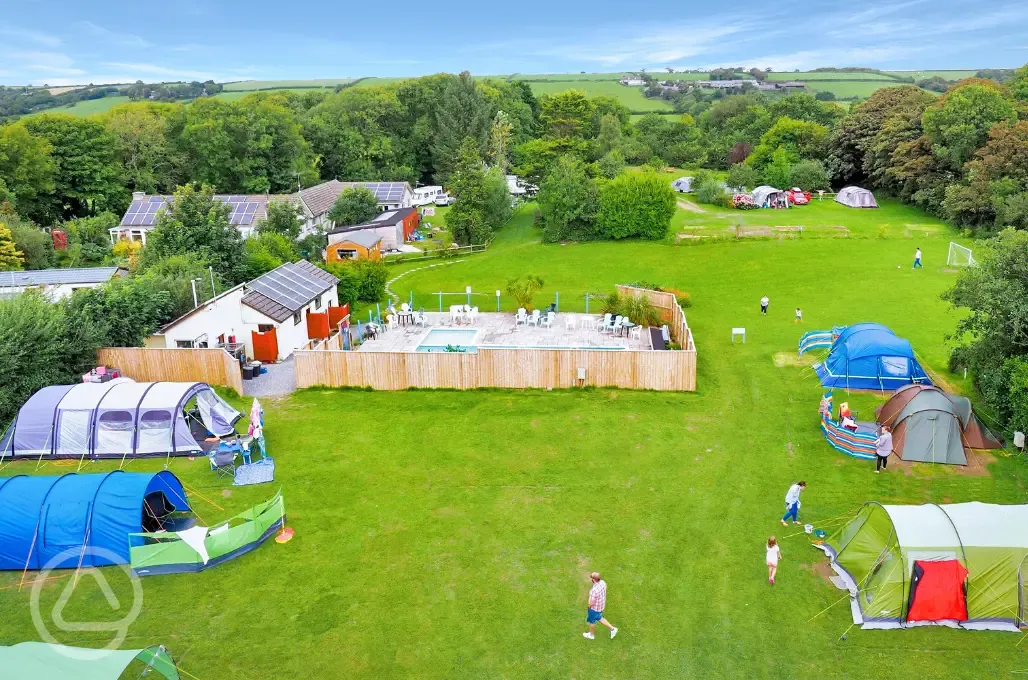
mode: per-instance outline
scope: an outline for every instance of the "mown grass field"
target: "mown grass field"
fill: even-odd
[[[170,468],[189,486],[196,511],[209,524],[262,500],[281,486],[295,537],[200,574],[145,578],[143,613],[130,630],[127,645],[167,644],[190,677],[235,679],[548,678],[1001,678],[1028,667],[1028,656],[1017,635],[933,628],[866,632],[851,628],[848,607],[823,576],[823,558],[802,535],[778,524],[788,483],[807,479],[801,518],[831,531],[868,500],[904,503],[965,501],[1024,502],[1026,468],[1020,460],[1002,455],[975,475],[923,464],[873,475],[870,464],[846,457],[827,446],[817,427],[820,388],[809,369],[792,359],[802,331],[867,320],[883,322],[910,340],[925,366],[945,375],[947,340],[958,317],[939,297],[956,278],[944,262],[951,233],[937,221],[887,201],[878,212],[824,206],[746,213],[746,219],[849,225],[855,237],[742,240],[687,246],[648,242],[542,244],[528,206],[500,233],[487,253],[428,268],[417,262],[390,268],[391,274],[409,271],[394,288],[432,309],[436,291],[492,291],[516,275],[537,274],[546,282],[534,304],[547,304],[560,292],[561,310],[583,311],[585,293],[603,294],[620,282],[647,281],[689,292],[693,305],[685,310],[699,349],[698,392],[683,394],[597,389],[578,391],[415,391],[388,393],[312,389],[265,402],[268,446],[278,465],[276,483],[265,488],[233,488],[213,476],[204,460],[174,459]],[[19,573],[0,573],[0,645],[37,638]],[[610,586],[606,616],[622,629],[617,639],[583,640],[587,573],[600,570]],[[82,578],[63,616],[70,621],[118,619],[92,579]],[[784,556],[775,587],[767,584],[763,545],[769,533],[781,536]],[[915,239],[890,231],[877,239],[877,224],[938,225],[939,231]],[[103,645],[104,633],[59,634],[64,643]],[[43,611],[48,611],[69,581],[43,584]],[[128,586],[107,569],[121,601],[130,601]],[[129,470],[160,470],[163,461],[132,461]],[[926,269],[909,269],[915,246],[924,250]],[[37,473],[73,472],[76,465],[49,463]],[[36,473],[35,463],[5,467],[3,474]],[[748,328],[746,344],[729,342],[734,325]],[[865,411],[880,399],[871,394],[851,397]],[[767,293],[772,313],[761,318],[757,302]],[[97,462],[85,468],[94,473],[117,465]],[[804,310],[804,324],[792,323],[796,306]]]
[[[806,84],[813,92],[828,91],[833,92],[838,99],[848,99],[856,97],[867,98],[880,88],[901,86],[908,84],[897,81],[884,80],[880,81],[866,81],[846,80],[844,81],[811,81]]]
[[[931,78],[936,76],[948,80],[957,80],[974,77],[979,70],[921,70],[919,71],[888,71],[888,73],[903,77],[911,77],[917,80]]]
[[[805,82],[826,80],[831,81],[846,81],[850,80],[859,81],[867,80],[882,81],[890,81],[894,79],[883,73],[873,72],[816,71],[798,72],[774,72],[767,74],[767,79],[773,81],[789,81],[796,80]]]
[[[529,84],[534,94],[538,96],[560,92],[571,89],[582,90],[588,97],[606,96],[615,98],[633,111],[670,111],[673,107],[665,100],[645,98],[640,88],[623,86],[618,81],[577,81],[573,82],[551,81],[549,82],[530,82]]]
[[[82,117],[105,112],[118,105],[131,101],[129,97],[125,96],[110,96],[98,99],[81,101],[72,106],[59,107],[36,112],[28,115],[38,115],[44,113],[62,113]]]
[[[253,80],[227,83],[223,86],[225,92],[262,90],[267,89],[295,89],[318,88],[332,88],[337,85],[351,83],[355,78],[331,78],[327,79],[291,80],[265,80],[261,81]]]

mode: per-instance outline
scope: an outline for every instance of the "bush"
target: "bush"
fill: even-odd
[[[666,166],[664,160],[656,156],[654,156],[646,162],[646,166],[658,172],[663,171]]]
[[[608,179],[612,179],[622,172],[626,165],[624,156],[620,150],[614,149],[603,156],[599,159],[598,164],[599,174]]]
[[[729,187],[740,187],[744,189],[752,189],[759,185],[759,176],[756,170],[750,166],[743,163],[736,163],[730,167],[727,177],[726,182]]]
[[[604,183],[600,190],[599,211],[597,218],[597,231],[601,238],[619,239],[637,236],[649,239],[664,239],[676,210],[676,197],[668,182],[656,173],[624,173],[614,179]]]
[[[622,315],[638,325],[649,326],[659,326],[663,324],[659,311],[651,303],[648,295],[642,294],[638,296],[632,295],[621,296],[616,290],[605,298],[601,309],[604,314],[609,313],[613,316]]]
[[[789,184],[807,191],[813,191],[829,188],[829,180],[827,172],[821,162],[816,160],[802,160],[791,166],[789,174],[790,180]]]
[[[338,300],[340,305],[348,303],[352,305],[359,301],[368,303],[381,302],[385,297],[385,286],[388,276],[387,270],[384,264],[368,260],[359,260],[354,262],[335,262],[322,265],[324,269],[338,278],[337,290]]]
[[[725,192],[721,182],[712,177],[705,180],[695,188],[695,193],[697,201],[705,204],[724,205]]]
[[[815,98],[819,101],[836,101],[836,96],[834,92],[828,91],[821,91],[814,94]]]

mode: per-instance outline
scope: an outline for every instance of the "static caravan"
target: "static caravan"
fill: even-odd
[[[444,194],[443,187],[434,185],[415,188],[413,191],[412,205],[417,207],[434,204],[437,197]]]

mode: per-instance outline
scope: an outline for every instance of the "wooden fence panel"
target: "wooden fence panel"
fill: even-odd
[[[97,351],[98,364],[120,368],[123,375],[139,381],[205,382],[209,384],[230,387],[241,395],[243,391],[242,377],[237,359],[222,349],[210,348],[191,349],[187,348],[156,349],[146,348],[102,348]]]

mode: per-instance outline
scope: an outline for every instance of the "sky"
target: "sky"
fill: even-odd
[[[736,0],[732,2],[572,0],[524,0],[484,3],[474,0],[362,2],[355,0],[306,0],[297,4],[259,0],[176,0],[157,2],[98,0],[21,0],[7,3],[0,15],[0,84],[64,85],[213,79],[217,81],[410,76],[466,70],[478,75],[597,72],[750,66],[785,71],[831,66],[861,66],[892,70],[1010,68],[1028,63],[1028,1],[914,0],[853,2]]]

